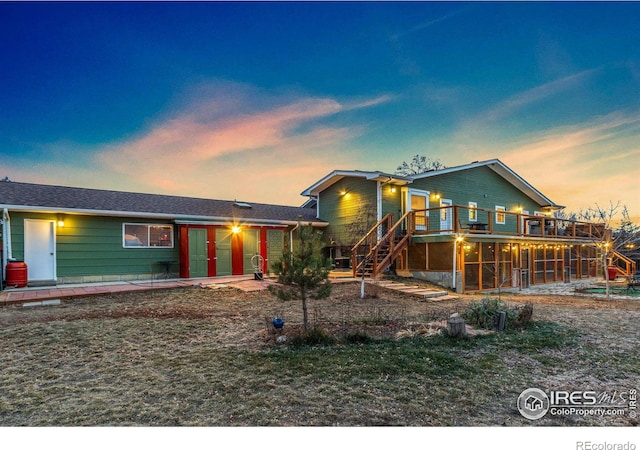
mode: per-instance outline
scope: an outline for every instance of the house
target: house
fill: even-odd
[[[534,412],[535,412],[544,408],[544,405],[542,401],[538,398],[532,395],[530,395],[525,401],[525,406],[529,411]]]
[[[29,284],[56,284],[150,279],[173,274],[188,278],[251,274],[258,270],[268,272],[269,264],[281,255],[289,232],[301,221],[321,228],[328,224],[315,218],[315,210],[308,208],[230,201],[43,185],[3,181],[0,185],[0,209],[3,213],[2,236],[3,268],[9,259],[24,260],[27,266]]]
[[[404,271],[461,292],[491,290],[503,287],[520,288],[532,285],[598,277],[602,275],[600,261],[603,246],[609,238],[609,231],[599,224],[559,219],[554,214],[564,208],[552,201],[499,160],[494,159],[408,176],[402,176],[377,171],[334,170],[301,193],[309,198],[308,205],[316,208],[316,219],[328,223],[324,231],[331,257],[350,260],[353,273],[375,276],[390,268]]]

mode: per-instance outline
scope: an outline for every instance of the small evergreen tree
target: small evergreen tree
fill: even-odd
[[[289,247],[284,249],[282,257],[272,264],[272,270],[277,276],[278,285],[269,286],[270,292],[283,300],[300,299],[302,303],[304,329],[308,332],[308,319],[307,298],[316,299],[329,297],[331,290],[331,283],[328,278],[331,267],[330,261],[322,255],[322,249],[324,245],[321,232],[313,230],[311,225],[304,226],[299,223],[295,233],[295,243],[292,251]]]

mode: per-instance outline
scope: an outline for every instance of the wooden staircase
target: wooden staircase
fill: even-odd
[[[351,249],[353,274],[354,277],[368,277],[375,278],[388,268],[408,245],[410,241],[411,234],[403,231],[401,226],[407,223],[407,218],[413,213],[410,211],[405,214],[394,224],[393,221],[393,215],[390,213],[386,215],[372,227],[366,235]]]
[[[636,262],[625,256],[613,250],[611,257],[611,264],[617,269],[617,273],[625,277],[629,277],[635,275],[636,271]]]

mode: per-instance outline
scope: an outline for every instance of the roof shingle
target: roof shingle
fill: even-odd
[[[235,201],[186,197],[69,187],[2,181],[0,185],[0,207],[30,207],[41,210],[54,209],[52,210],[93,212],[97,214],[112,213],[128,213],[158,215],[164,215],[180,219],[196,218],[201,219],[218,219],[222,218],[257,219],[279,222],[305,221],[320,222],[315,216],[315,209],[289,206],[255,203],[247,202],[251,207],[237,206]]]

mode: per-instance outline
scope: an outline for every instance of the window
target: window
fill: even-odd
[[[476,222],[477,220],[477,203],[475,202],[468,202],[468,208],[469,216],[468,218],[469,222]]]
[[[506,219],[506,215],[505,214],[506,208],[503,206],[497,206],[495,207],[496,211],[496,224],[505,224]]]
[[[166,247],[173,248],[173,225],[148,224],[126,223],[123,226],[123,247],[128,248],[145,248]]]

